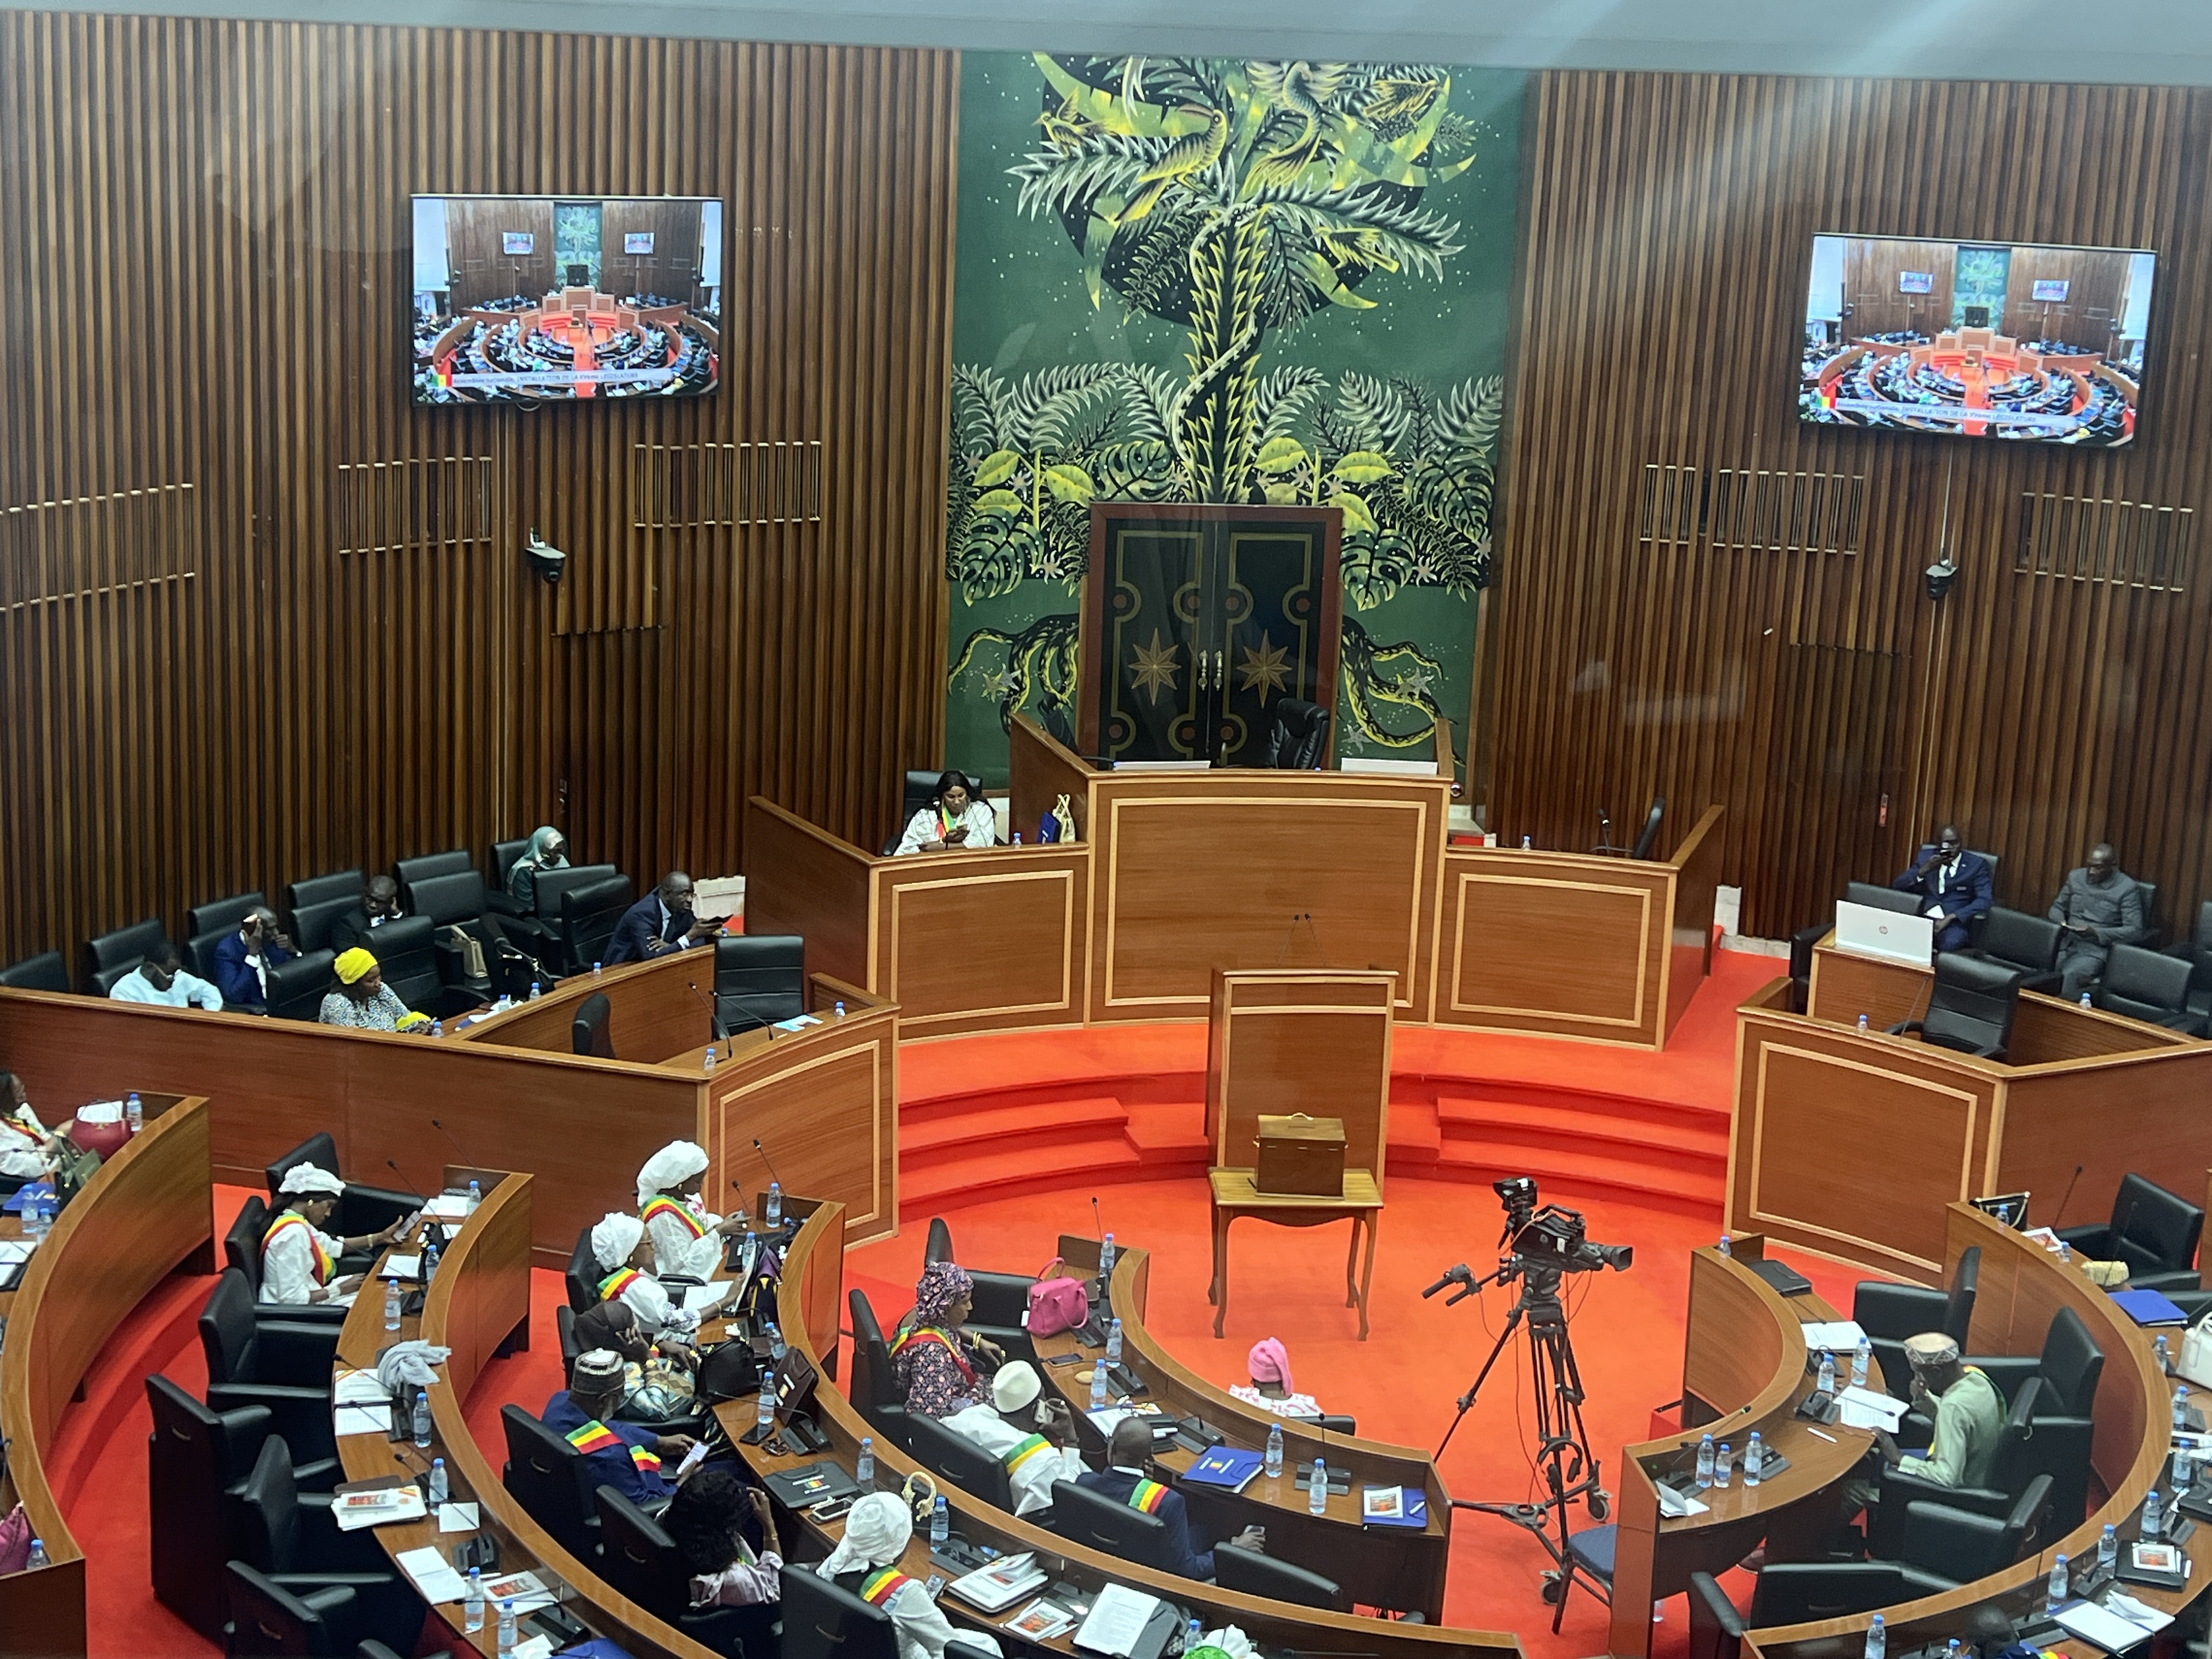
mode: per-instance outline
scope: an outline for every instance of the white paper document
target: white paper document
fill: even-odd
[[[684,1305],[687,1310],[695,1311],[702,1310],[728,1292],[731,1287],[729,1282],[716,1282],[686,1288]]]
[[[337,1405],[389,1405],[389,1395],[374,1370],[360,1370],[340,1373],[334,1384],[333,1401]]]
[[[1893,1432],[1908,1409],[1906,1403],[1855,1385],[1843,1389],[1838,1396],[1839,1415],[1838,1420],[1844,1426],[1865,1429],[1881,1429]]]
[[[423,1207],[422,1214],[431,1218],[457,1222],[465,1220],[469,1212],[468,1200],[465,1194],[441,1194],[430,1200]]]
[[[394,1559],[428,1603],[459,1602],[466,1593],[465,1581],[435,1546],[428,1546],[413,1550],[398,1553]]]
[[[512,1601],[514,1611],[519,1615],[554,1603],[555,1596],[532,1571],[520,1571],[484,1581],[483,1587],[489,1609],[495,1611],[502,1601]]]
[[[2114,1596],[2114,1602],[2138,1610],[2152,1622],[2142,1622],[2085,1601],[2059,1609],[2055,1615],[2057,1622],[2073,1634],[2114,1654],[2146,1641],[2172,1620],[2124,1596]]]
[[[372,1405],[341,1405],[334,1409],[334,1433],[340,1437],[373,1433],[387,1434],[391,1427],[389,1404]]]
[[[550,1659],[554,1651],[550,1639],[540,1633],[519,1642],[514,1650],[514,1659]]]
[[[1090,1613],[1073,1638],[1075,1645],[1087,1650],[1123,1659],[1133,1652],[1155,1609],[1160,1605],[1157,1598],[1116,1583],[1108,1583],[1098,1592]]]
[[[441,1534],[472,1532],[480,1526],[478,1505],[472,1502],[449,1502],[440,1506],[438,1516]]]
[[[392,1255],[386,1257],[378,1277],[386,1279],[412,1279],[419,1275],[421,1265],[420,1255]]]
[[[1808,1352],[1816,1354],[1823,1351],[1832,1352],[1842,1359],[1855,1351],[1865,1334],[1862,1327],[1854,1321],[1845,1320],[1828,1322],[1807,1322],[1801,1328]]]
[[[36,1248],[37,1241],[13,1239],[0,1243],[0,1266],[11,1265],[27,1261]]]

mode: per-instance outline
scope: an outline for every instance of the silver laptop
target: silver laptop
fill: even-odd
[[[1889,909],[1839,901],[1836,908],[1834,941],[1837,948],[1863,956],[1924,967],[1932,961],[1935,927],[1932,917],[1900,915]]]

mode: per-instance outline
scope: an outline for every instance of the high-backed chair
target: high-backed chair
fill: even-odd
[[[1738,1659],[1746,1627],[1742,1617],[1711,1574],[1700,1571],[1690,1575],[1688,1593],[1688,1659]]]
[[[489,903],[483,878],[471,869],[416,878],[406,890],[405,902],[410,914],[427,919],[433,925],[437,963],[443,984],[462,988],[488,1001],[492,989],[489,958],[495,945],[483,922]],[[463,946],[452,939],[452,929],[459,929],[472,937],[487,955],[487,975],[478,977],[468,973]]]
[[[310,1022],[318,1018],[323,996],[336,987],[333,952],[326,949],[306,952],[267,970],[264,992],[270,1017]]]
[[[2158,904],[2160,884],[2151,881],[2137,878],[2142,905],[2142,924],[2146,934],[2142,946],[2154,948],[2160,933]]]
[[[898,1394],[884,1334],[866,1292],[855,1287],[848,1293],[853,1340],[848,1395],[857,1410],[881,1436],[902,1449],[908,1445],[908,1414]]]
[[[775,1607],[691,1608],[689,1597],[690,1571],[682,1553],[666,1529],[611,1486],[597,1486],[593,1498],[600,1525],[602,1552],[598,1565],[600,1577],[617,1592],[678,1629],[693,1640],[734,1659],[744,1659],[749,1639],[764,1654],[775,1652]]]
[[[421,1201],[411,1194],[376,1187],[346,1176],[340,1167],[334,1139],[327,1131],[319,1132],[264,1167],[264,1180],[272,1211],[279,1198],[283,1178],[295,1166],[310,1164],[345,1181],[346,1186],[324,1231],[347,1237],[375,1234],[415,1212]]]
[[[331,946],[332,927],[337,921],[360,906],[362,900],[358,891],[352,894],[292,907],[290,932],[296,946],[303,952],[325,950]]]
[[[370,948],[377,961],[383,981],[409,1009],[435,1017],[486,1000],[461,985],[448,985],[441,967],[436,928],[428,916],[407,915],[391,921],[376,928]]]
[[[2030,1468],[2052,1476],[2051,1504],[2055,1523],[2062,1533],[2079,1524],[2086,1513],[2094,1402],[2106,1358],[2081,1318],[2071,1308],[2063,1308],[2053,1316],[2039,1355],[1968,1356],[1967,1363],[1982,1368],[2009,1401],[2031,1376],[2040,1379],[2041,1388],[2034,1407]],[[1905,1425],[1924,1441],[1929,1428],[1926,1418],[1912,1413]]]
[[[895,854],[907,826],[915,816],[934,799],[942,771],[908,769],[904,774],[901,815],[882,848],[884,856]],[[984,785],[980,776],[962,772],[960,775],[966,780],[971,799],[983,799]]]
[[[227,1652],[243,1659],[303,1656],[307,1659],[345,1659],[357,1652],[360,1615],[356,1590],[344,1585],[286,1585],[240,1561],[232,1560],[225,1565],[223,1584],[230,1612]]]
[[[1170,1571],[1164,1523],[1157,1516],[1066,1480],[1054,1482],[1051,1529],[1059,1535],[1143,1566]]]
[[[1036,1281],[1028,1276],[977,1270],[961,1263],[969,1272],[973,1285],[971,1312],[965,1328],[1000,1345],[1011,1358],[1036,1359],[1034,1346],[1026,1326],[1029,1292]],[[939,1218],[931,1218],[924,1256],[927,1263],[957,1261],[948,1225]]]
[[[587,1562],[597,1555],[600,1528],[593,1498],[594,1487],[586,1459],[562,1437],[520,1408],[511,1404],[501,1407],[507,1455],[501,1477],[506,1491],[569,1553]]]
[[[1770,1563],[1761,1571],[1748,1621],[1754,1627],[1810,1621],[1856,1613],[1953,1589],[2011,1566],[2049,1525],[2051,1480],[2038,1475],[2002,1517],[1991,1517],[1928,1501],[1909,1504],[1903,1552],[1899,1559],[1842,1562]]]
[[[468,871],[472,867],[471,857],[465,848],[457,848],[439,853],[417,855],[396,861],[392,868],[392,875],[400,890],[404,900],[411,882],[441,875]]]
[[[2033,1480],[2050,1477],[2036,1469],[2035,1417],[2042,1386],[2040,1378],[2031,1377],[2022,1382],[2013,1397],[1992,1457],[1984,1486],[1941,1486],[1916,1473],[1915,1459],[1884,1469],[1878,1494],[1868,1508],[1868,1553],[1880,1559],[1896,1559],[1904,1553],[1907,1510],[1917,1503],[1932,1501],[1990,1517],[2006,1516]]]
[[[605,1276],[598,1266],[591,1241],[592,1224],[583,1226],[565,1271],[566,1291],[569,1306],[578,1314],[587,1310],[599,1302],[598,1285]]]
[[[85,941],[83,948],[83,976],[88,994],[106,997],[117,981],[137,967],[147,954],[165,935],[164,925],[157,919],[150,918]]]
[[[908,1417],[905,1450],[931,1473],[964,1492],[1009,1514],[1015,1510],[1006,1468],[1001,1461],[936,1418],[916,1412]]]
[[[733,1033],[770,1025],[805,1012],[805,939],[797,934],[723,935],[714,941],[714,1004],[725,1030]]]
[[[65,961],[60,951],[49,951],[0,969],[0,986],[67,994],[71,989]]]
[[[634,902],[633,884],[628,877],[616,872],[584,884],[568,886],[561,895],[558,910],[562,954],[568,973],[588,972],[593,964],[603,961],[621,917]]]
[[[358,867],[296,880],[286,888],[286,905],[295,915],[301,907],[319,904],[342,898],[351,902],[358,900],[365,884],[365,872]]]
[[[2192,971],[2186,1001],[2190,1011],[2203,1018],[2212,1018],[2212,900],[2201,901],[2195,927],[2190,937],[2164,947],[2164,953],[2191,963]],[[0,974],[0,983],[8,982],[4,974]]]
[[[210,933],[219,933],[240,927],[250,912],[266,904],[264,896],[258,890],[195,905],[187,913],[187,933],[194,937]]]
[[[810,1571],[794,1571],[785,1575],[781,1593],[782,1626],[777,1659],[900,1659],[896,1629],[889,1614],[845,1587]]]
[[[1851,1319],[1864,1330],[1889,1392],[1899,1399],[1910,1399],[1911,1369],[1902,1346],[1907,1337],[1939,1330],[1965,1346],[1978,1286],[1981,1246],[1970,1246],[1954,1265],[1948,1290],[1883,1280],[1859,1281],[1855,1288]]]
[[[313,1462],[337,1455],[330,1409],[330,1371],[338,1336],[337,1327],[296,1321],[257,1319],[254,1302],[242,1274],[226,1267],[197,1322],[209,1376],[206,1401],[217,1413],[259,1405],[271,1411],[276,1432],[284,1436],[303,1461]]]
[[[617,1058],[610,1030],[611,1003],[604,993],[594,993],[580,1002],[572,1022],[572,1051],[576,1054],[612,1059]]]
[[[506,893],[508,878],[515,863],[530,848],[532,836],[526,836],[520,838],[492,843],[488,851],[484,869],[484,880],[487,889],[492,892]]]
[[[217,946],[237,926],[234,924],[191,935],[185,943],[182,953],[184,965],[197,976],[212,982],[215,976],[215,952]]]
[[[587,885],[622,873],[611,864],[574,865],[539,872],[534,879],[535,915],[541,924],[557,930],[562,896],[572,888]]]
[[[1654,856],[1657,836],[1663,820],[1667,799],[1663,794],[1655,795],[1648,810],[1645,821],[1630,853],[1631,860],[1645,860]]]
[[[2108,1222],[2059,1230],[2058,1236],[2075,1251],[2096,1260],[2117,1260],[2128,1264],[2130,1287],[2159,1290],[2199,1288],[2196,1262],[2204,1217],[2203,1209],[2154,1184],[2140,1174],[2130,1172],[2122,1179]]]
[[[1350,1606],[1340,1586],[1325,1577],[1274,1557],[1225,1542],[1216,1545],[1213,1551],[1216,1582],[1222,1589],[1334,1612],[1350,1612]]]
[[[1918,1033],[1926,1043],[1987,1058],[2002,1059],[2008,1046],[2019,994],[2019,976],[2013,969],[1957,952],[1943,952],[1936,957],[1929,1008],[1922,1019],[1902,1022],[1889,1028],[1890,1035]]]
[[[2095,1007],[2194,1036],[2202,1036],[2204,1022],[2187,1006],[2192,969],[2191,963],[2140,946],[2118,944],[2111,948],[2102,978],[2090,995]]]
[[[1274,704],[1274,719],[1268,733],[1267,765],[1275,769],[1319,770],[1326,751],[1331,711],[1319,703],[1300,698],[1281,697]]]
[[[302,1504],[286,1441],[273,1434],[264,1439],[252,1468],[239,1488],[236,1512],[236,1559],[286,1589],[341,1587],[353,1589],[359,1619],[356,1635],[374,1637],[411,1652],[421,1628],[424,1608],[407,1580],[397,1571],[369,1530],[343,1531],[335,1524],[329,1504]]]
[[[2056,991],[2062,978],[2056,964],[2064,930],[2047,918],[1996,906],[1980,918],[1974,942],[1958,953],[2015,973],[2022,990]]]

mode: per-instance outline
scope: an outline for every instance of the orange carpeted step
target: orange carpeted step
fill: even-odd
[[[971,1145],[985,1143],[1000,1148],[1011,1139],[1063,1139],[1072,1133],[1095,1129],[1120,1129],[1127,1115],[1121,1103],[1111,1097],[1068,1098],[1042,1103],[1006,1103],[986,1096],[962,1112],[945,1107],[923,1115],[901,1109],[899,1127],[901,1159],[907,1167],[935,1161]]]
[[[1163,1164],[1191,1164],[1202,1168],[1206,1162],[1208,1147],[1204,1129],[1204,1105],[1196,1099],[1183,1102],[1127,1103],[1124,1134],[1149,1169]]]
[[[910,1169],[902,1163],[900,1176],[900,1210],[903,1218],[928,1215],[951,1200],[1062,1187],[1075,1182],[1096,1182],[1133,1178],[1141,1173],[1139,1158],[1117,1127],[1110,1131],[1089,1130],[1080,1134],[1059,1136],[1044,1145],[974,1153],[952,1160]]]
[[[1555,1197],[1554,1187],[1569,1193],[1580,1190],[1613,1191],[1664,1200],[1709,1212],[1717,1223],[1721,1211],[1725,1178],[1725,1165],[1705,1170],[1691,1170],[1644,1160],[1622,1148],[1618,1154],[1595,1150],[1575,1150],[1544,1145],[1474,1144],[1447,1140],[1440,1152],[1439,1170],[1465,1179],[1487,1181],[1507,1176],[1527,1175],[1537,1178],[1547,1199]]]
[[[1437,1115],[1447,1135],[1481,1134],[1504,1128],[1567,1144],[1594,1142],[1649,1148],[1726,1164],[1730,1122],[1725,1113],[1672,1111],[1655,1104],[1561,1091],[1545,1098],[1525,1091],[1523,1098],[1446,1097],[1438,1100]]]
[[[1430,1102],[1392,1102],[1389,1115],[1388,1152],[1392,1167],[1418,1167],[1435,1165],[1440,1155],[1442,1135],[1437,1107]]]

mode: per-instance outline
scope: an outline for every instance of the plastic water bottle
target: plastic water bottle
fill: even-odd
[[[603,973],[603,963],[595,960],[592,965],[592,973],[595,978],[599,976]]]
[[[2154,1488],[2146,1492],[2140,1516],[2140,1536],[2146,1540],[2156,1540],[2161,1536],[2164,1528],[2163,1508],[2160,1494]]]
[[[1963,1645],[1960,1638],[1950,1638],[1947,1643],[1944,1659],[1963,1659]]]
[[[1864,1659],[1885,1659],[1887,1642],[1886,1622],[1883,1614],[1877,1613],[1873,1615],[1866,1637],[1864,1646]]]
[[[1720,1255],[1724,1257],[1732,1257],[1732,1247],[1729,1236],[1724,1231],[1720,1237],[1717,1248]]]
[[[1836,1391],[1836,1367],[1832,1352],[1824,1350],[1821,1354],[1817,1374],[1817,1387],[1819,1391],[1832,1396]]]
[[[1109,1280],[1113,1271],[1116,1255],[1114,1234],[1109,1231],[1103,1234],[1099,1254],[1099,1271],[1102,1280]]]
[[[1183,1651],[1187,1654],[1194,1654],[1203,1644],[1203,1628],[1200,1620],[1193,1616],[1188,1622],[1184,1635]],[[1018,832],[1014,840],[1018,843],[1019,836]]]
[[[785,1358],[787,1352],[787,1344],[781,1333],[780,1326],[771,1321],[768,1326],[771,1358],[772,1362],[780,1362]]]
[[[2175,1430],[2187,1431],[2188,1392],[2185,1385],[2175,1388],[2172,1407],[2172,1425]]]
[[[1870,1030],[1869,1016],[1863,1012],[1857,1018],[1857,1030],[1860,1036],[1868,1036]]]
[[[1095,1412],[1104,1408],[1108,1401],[1108,1391],[1104,1362],[1102,1360],[1093,1364],[1090,1395],[1090,1409]]]
[[[2091,994],[2085,990],[2080,999],[2080,1006],[2085,1008],[2093,1007]]]
[[[2058,1256],[2062,1264],[2071,1265],[2072,1261],[2071,1244],[2063,1239],[2058,1245]]]
[[[542,986],[537,978],[533,977],[528,994],[528,1000],[534,1001],[540,1000],[542,994]]]
[[[1316,1516],[1325,1513],[1328,1494],[1326,1466],[1324,1460],[1317,1456],[1312,1465],[1309,1492],[1309,1512]]]
[[[872,1436],[864,1436],[860,1443],[855,1467],[855,1480],[866,1491],[872,1491],[874,1481],[874,1460]]]
[[[442,1019],[434,1018],[430,1034],[434,1039],[441,1038],[444,1036]]]
[[[43,1199],[36,1194],[26,1199],[21,1212],[21,1224],[24,1235],[33,1241],[41,1239],[46,1236],[47,1230]]]
[[[500,1604],[497,1638],[497,1659],[512,1659],[517,1642],[516,1619],[512,1598],[503,1598]]]
[[[143,1110],[140,1096],[134,1091],[128,1094],[125,1104],[125,1121],[130,1132],[135,1135],[143,1128]]]
[[[2100,1572],[2109,1573],[2116,1569],[2118,1552],[2118,1542],[2115,1527],[2112,1523],[2105,1523],[2097,1547],[2097,1564]]]
[[[421,1260],[421,1277],[426,1282],[434,1275],[439,1261],[439,1253],[434,1242],[426,1242]]]
[[[711,1073],[715,1067],[717,1058],[717,1052],[714,1044],[711,1042],[705,1050],[703,1066],[705,1072]]]
[[[1715,1443],[1711,1434],[1703,1437],[1698,1450],[1695,1466],[1695,1485],[1700,1490],[1709,1489],[1713,1484],[1716,1457]]]
[[[25,1570],[33,1570],[50,1566],[51,1561],[42,1540],[34,1537],[31,1541]]]
[[[1732,1454],[1730,1443],[1723,1442],[1717,1448],[1713,1474],[1713,1485],[1716,1489],[1725,1491],[1730,1487],[1732,1471]]]
[[[1752,1433],[1744,1455],[1743,1468],[1744,1484],[1747,1489],[1759,1486],[1765,1455],[1765,1449],[1760,1432],[1754,1430]]]
[[[2163,1334],[2160,1334],[2154,1339],[2154,1356],[2161,1375],[2172,1375],[2167,1337]]]
[[[782,1194],[779,1181],[772,1179],[767,1194],[764,1207],[764,1220],[769,1227],[780,1226],[782,1218]]]
[[[449,1480],[444,1460],[441,1457],[434,1460],[428,1477],[428,1503],[433,1506],[441,1505],[448,1501],[450,1491]]]
[[[1284,1463],[1284,1438],[1280,1425],[1277,1423],[1271,1425],[1266,1443],[1263,1463],[1264,1471],[1268,1479],[1273,1480],[1280,1478]]]
[[[2054,1609],[2065,1601],[2069,1593],[2069,1580],[2066,1556],[2062,1553],[2056,1555],[2046,1587],[2046,1611]]]
[[[463,1603],[465,1631],[469,1633],[480,1631],[483,1626],[485,1601],[479,1569],[471,1568],[468,1571],[466,1587]]]
[[[1850,1368],[1850,1382],[1852,1386],[1863,1388],[1866,1386],[1869,1374],[1871,1357],[1870,1341],[1863,1335],[1853,1353]]]
[[[1521,843],[1522,850],[1532,850],[1532,838],[1524,834]]]
[[[1119,1363],[1122,1358],[1123,1347],[1122,1321],[1117,1316],[1113,1319],[1110,1325],[1105,1351],[1106,1358],[1110,1363]]]
[[[386,1280],[387,1286],[384,1313],[385,1328],[387,1332],[398,1331],[401,1327],[402,1306],[402,1294],[397,1280]]]
[[[763,1441],[774,1431],[775,1421],[775,1396],[773,1384],[764,1378],[757,1397],[757,1424]]]
[[[412,1424],[414,1443],[419,1449],[427,1449],[433,1442],[433,1427],[431,1412],[428,1401],[426,1390],[418,1389],[413,1409]]]
[[[835,1003],[834,1013],[836,1019],[842,1020],[847,1017],[847,1012],[846,1004],[841,1000]]]
[[[930,1546],[933,1551],[941,1549],[949,1540],[950,1528],[949,1509],[945,1497],[940,1492],[934,1498],[930,1521]]]
[[[466,1212],[472,1214],[482,1203],[482,1195],[479,1181],[472,1179],[468,1182],[466,1199]]]

